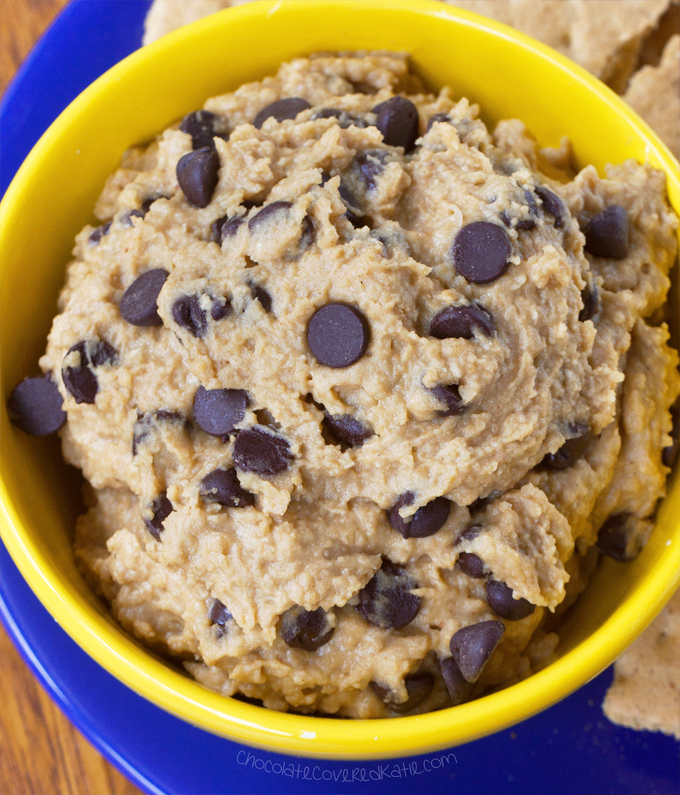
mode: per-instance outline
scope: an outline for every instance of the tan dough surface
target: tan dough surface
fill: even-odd
[[[680,740],[680,591],[677,591],[659,616],[615,663],[615,678],[606,695],[603,707],[606,716],[614,722],[631,728],[658,731],[674,736]]]
[[[271,707],[365,718],[391,714],[369,683],[378,683],[396,704],[408,698],[404,678],[417,672],[432,674],[435,687],[417,709],[425,711],[450,704],[436,661],[450,657],[449,640],[462,627],[499,618],[489,604],[485,579],[468,575],[456,564],[461,552],[479,556],[491,576],[536,607],[524,619],[503,621],[504,635],[479,678],[474,694],[515,681],[549,661],[557,640],[543,619],[582,589],[581,562],[608,516],[628,515],[632,547],[644,544],[667,471],[660,452],[670,441],[670,408],[680,388],[666,327],[644,323],[665,301],[677,222],[665,203],[663,174],[631,162],[612,167],[603,179],[590,167],[554,182],[538,169],[545,158],[519,121],[503,122],[490,134],[468,100],[425,94],[401,55],[375,55],[295,59],[274,76],[205,102],[225,136],[213,139],[220,164],[218,184],[206,208],[192,207],[177,184],[176,163],[192,149],[191,137],[173,126],[146,150],[131,150],[105,187],[95,212],[110,228],[80,232],[42,365],[57,380],[69,418],[62,434],[65,455],[91,481],[90,509],[77,525],[76,554],[87,579],[106,597],[122,626],[150,644],[180,658],[199,681],[227,695],[239,692]],[[352,365],[335,369],[319,363],[307,345],[307,323],[328,302],[348,303],[362,311],[371,333],[366,353]],[[470,283],[452,267],[451,246],[461,229],[482,220],[502,228],[511,248],[506,273],[487,284]],[[356,608],[368,583],[391,569],[401,565],[400,587],[420,601],[418,611],[402,629],[372,624]],[[198,388],[246,390],[248,405],[230,437],[210,436],[197,424],[193,404]],[[630,224],[628,256],[619,261],[584,254],[582,227],[612,203],[624,207]],[[418,111],[420,139],[412,154],[384,143],[372,109],[396,93],[409,94]],[[169,274],[156,301],[162,325],[134,327],[119,314],[122,295],[138,276],[161,267]],[[290,459],[279,474],[258,473],[238,462],[235,435],[254,428],[285,445]],[[461,305],[483,307],[494,327],[466,338],[435,339],[428,328],[442,308]],[[404,521],[437,498],[451,502],[443,527],[425,538],[403,538],[386,514],[406,492],[413,496],[399,514]],[[105,342],[111,354],[89,368],[99,384],[94,403],[76,402],[64,383],[62,368],[85,366],[73,346],[82,342],[92,361]],[[298,649],[283,640],[285,622],[318,609],[330,636],[315,650]],[[225,507],[201,492],[207,474],[236,466],[238,485],[252,496],[250,506]],[[325,416],[350,416],[371,434],[360,447],[341,445],[321,427]],[[251,125],[256,113],[277,99],[302,96],[312,106],[292,120]],[[548,471],[540,462],[578,435],[589,440],[580,458],[563,471]],[[463,408],[451,417],[432,389],[455,384]],[[148,527],[164,494],[173,508],[153,536]],[[214,223],[242,217],[231,234],[216,242]],[[264,205],[288,202],[261,224],[251,222]],[[193,325],[178,321],[177,307],[193,299]],[[582,317],[586,294],[599,296],[592,319]],[[540,196],[547,188],[561,205],[556,216]],[[211,612],[220,602],[231,616],[217,624]],[[627,462],[637,457],[645,462],[638,479]],[[323,108],[341,109],[345,116],[318,116]]]

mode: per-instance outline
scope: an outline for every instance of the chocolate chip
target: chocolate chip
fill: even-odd
[[[193,151],[207,146],[215,150],[214,138],[217,134],[215,131],[215,125],[219,120],[217,116],[211,112],[206,110],[199,110],[184,117],[180,125],[180,130],[185,133],[191,135]]]
[[[476,328],[481,334],[492,336],[495,331],[495,324],[487,311],[475,304],[450,306],[444,309],[435,316],[430,325],[430,335],[439,339],[456,338],[472,339]]]
[[[601,304],[599,290],[597,282],[593,281],[588,283],[582,292],[581,296],[583,307],[579,313],[578,319],[582,322],[596,319],[601,309]]]
[[[329,627],[325,609],[320,607],[313,611],[309,611],[302,607],[295,605],[281,615],[281,636],[289,647],[312,652],[329,642],[334,633],[334,627]]]
[[[443,680],[451,699],[453,706],[470,701],[474,688],[474,683],[470,683],[464,678],[456,661],[453,657],[439,660],[439,665]]]
[[[629,247],[629,221],[627,211],[621,205],[611,205],[593,217],[587,225],[584,231],[585,237],[585,251],[596,257],[602,257],[620,260],[627,256]]]
[[[275,118],[279,122],[296,118],[298,114],[312,107],[306,100],[301,98],[292,97],[282,99],[274,102],[267,106],[258,113],[253,122],[254,127],[260,129],[266,120],[271,117]]]
[[[35,436],[44,436],[54,433],[62,427],[67,418],[67,414],[62,408],[62,397],[56,384],[47,376],[25,379],[13,388],[8,400],[7,407],[10,421],[16,426],[26,433]]]
[[[502,582],[494,580],[489,580],[486,585],[487,600],[491,608],[499,615],[508,620],[520,620],[532,614],[535,609],[534,605],[524,598],[515,599],[511,588],[506,584]]]
[[[398,714],[405,714],[415,709],[423,703],[430,694],[434,686],[434,678],[432,674],[427,672],[422,672],[408,675],[403,680],[407,691],[407,701],[399,702],[395,700],[395,694],[387,686],[371,681],[370,685],[372,689],[391,711]]]
[[[124,320],[132,325],[143,327],[162,325],[162,321],[157,311],[157,300],[163,286],[169,274],[165,269],[157,268],[146,272],[133,281],[124,292],[120,302],[120,313]]]
[[[232,620],[233,616],[224,604],[220,600],[215,598],[213,601],[208,613],[208,617],[211,625],[217,625],[224,628],[228,621]]]
[[[561,199],[554,193],[547,188],[539,185],[534,188],[535,192],[543,202],[543,208],[554,217],[554,226],[558,229],[563,227],[566,214],[566,209]]]
[[[270,432],[261,426],[255,426],[242,431],[238,435],[234,446],[233,459],[237,468],[243,471],[253,472],[259,475],[275,475],[287,469],[293,457],[289,443],[283,438]]]
[[[193,416],[196,423],[202,430],[213,436],[226,437],[233,433],[236,425],[244,419],[249,402],[247,391],[239,389],[215,389],[207,390],[200,384],[195,394],[193,405]]]
[[[467,409],[467,405],[463,402],[457,385],[453,384],[451,385],[439,385],[429,390],[437,400],[445,404],[447,408],[437,412],[438,416],[443,417],[458,416],[464,413]]]
[[[374,107],[373,111],[376,115],[376,125],[382,134],[384,142],[390,146],[403,147],[406,154],[412,150],[419,135],[419,122],[417,108],[411,100],[396,95]]]
[[[576,435],[565,441],[561,447],[554,453],[549,453],[542,459],[541,466],[544,468],[553,471],[561,471],[567,469],[583,456],[589,445],[592,438],[592,434],[589,427],[581,424],[575,424],[570,427],[570,432]]]
[[[206,208],[210,203],[216,186],[218,182],[218,173],[220,162],[218,154],[207,145],[183,156],[179,161],[176,168],[176,174],[179,185],[188,201],[193,205],[199,208]]]
[[[635,559],[641,550],[640,538],[636,531],[639,520],[630,512],[622,512],[609,517],[599,531],[596,545],[601,552],[618,562],[629,562]]]
[[[65,387],[78,403],[94,404],[96,395],[99,387],[98,380],[92,368],[114,363],[116,359],[116,351],[107,343],[96,339],[96,341],[82,341],[72,346],[65,356],[64,361],[74,358],[74,354],[79,354],[79,363],[72,365],[63,365],[62,370],[62,377]]]
[[[213,599],[212,604],[208,612],[208,616],[211,626],[217,626],[215,633],[218,640],[226,635],[228,622],[232,620],[233,616],[223,603],[218,599]]]
[[[277,215],[285,213],[294,205],[288,201],[275,201],[265,206],[248,221],[248,227],[250,232],[254,232],[257,228]]]
[[[467,682],[472,683],[477,681],[492,654],[505,631],[503,622],[492,620],[482,622],[464,627],[456,632],[450,640],[450,651],[462,675]]]
[[[375,189],[377,182],[377,178],[384,170],[387,153],[383,150],[367,150],[357,155],[356,162],[362,178],[368,190]]]
[[[396,530],[405,538],[421,538],[431,536],[440,530],[446,522],[450,513],[451,502],[443,497],[437,497],[418,509],[410,519],[404,520],[399,513],[400,509],[413,503],[415,498],[413,492],[407,492],[400,496],[395,504],[388,512],[388,519],[392,527]]]
[[[162,195],[154,195],[143,200],[139,209],[133,209],[121,218],[121,224],[127,227],[132,227],[133,225],[132,219],[136,217],[144,218],[149,211],[152,204],[162,198],[170,198]]]
[[[509,228],[514,228],[519,231],[527,231],[535,228],[536,224],[534,218],[518,218],[511,216],[509,212],[504,210],[500,213],[500,217],[505,226]]]
[[[211,306],[210,313],[212,320],[219,321],[227,317],[231,314],[232,310],[231,304],[227,298],[214,298]]]
[[[465,552],[460,552],[457,563],[462,572],[471,578],[480,579],[485,578],[490,573],[481,559],[476,554]]]
[[[108,221],[96,228],[90,235],[88,239],[90,244],[95,245],[99,243],[102,237],[107,235],[109,233],[112,221]]]
[[[194,295],[190,296],[182,296],[175,301],[172,307],[171,314],[172,318],[177,325],[185,329],[194,337],[199,338],[203,336],[207,330],[207,321],[206,312],[201,308],[199,296]]]
[[[369,438],[373,435],[373,431],[367,428],[360,422],[350,415],[332,415],[326,414],[322,422],[323,428],[336,440],[342,445],[349,447],[359,447]]]
[[[385,629],[401,629],[411,622],[420,610],[421,598],[410,591],[418,587],[414,580],[407,575],[404,568],[384,558],[381,567],[358,595],[357,610],[367,622],[373,626]]]
[[[238,480],[235,468],[217,469],[209,473],[201,482],[199,492],[201,497],[207,502],[214,502],[226,507],[239,508],[255,505],[255,498],[253,494],[243,489]]]
[[[320,364],[334,368],[342,368],[350,366],[362,358],[368,346],[370,335],[370,328],[367,320],[361,311],[354,306],[341,302],[331,302],[317,309],[308,322],[306,337],[311,352]]]
[[[245,220],[243,216],[237,216],[230,219],[226,215],[212,223],[212,230],[216,243],[221,246],[225,239],[235,236],[238,230]]]
[[[426,129],[426,133],[430,131],[432,127],[435,123],[445,123],[452,124],[451,120],[447,113],[437,113],[432,116],[428,121]]]
[[[264,311],[270,313],[272,309],[272,298],[268,291],[260,285],[254,283],[249,285],[250,286],[251,294],[253,299],[259,301]]]
[[[168,498],[166,493],[162,492],[152,503],[150,508],[153,513],[153,519],[144,518],[144,523],[147,529],[156,540],[160,540],[160,533],[164,530],[163,521],[174,511],[174,507]]]
[[[457,272],[469,282],[480,284],[492,282],[499,278],[505,271],[509,264],[508,260],[511,254],[511,242],[506,232],[498,225],[482,221],[477,221],[464,226],[456,235],[452,248],[453,263]]]

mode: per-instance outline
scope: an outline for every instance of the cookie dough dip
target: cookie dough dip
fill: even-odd
[[[83,574],[125,629],[156,650],[176,658],[202,684],[224,694],[256,699],[272,709],[368,718],[429,711],[469,700],[523,678],[552,660],[562,614],[584,588],[601,552],[623,562],[633,559],[648,539],[672,458],[671,413],[680,382],[663,317],[678,222],[666,203],[664,174],[632,161],[610,167],[603,179],[592,166],[574,174],[568,148],[541,150],[520,121],[501,121],[491,133],[469,100],[427,93],[401,54],[317,55],[282,65],[277,75],[209,100],[146,146],[130,150],[105,186],[94,212],[102,224],[80,232],[41,366],[44,376],[23,381],[10,396],[9,411],[16,425],[36,435],[60,430],[66,459],[85,473],[89,509],[76,526],[75,553]]]

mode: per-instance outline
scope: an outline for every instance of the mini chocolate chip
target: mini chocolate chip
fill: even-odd
[[[453,657],[439,660],[439,665],[443,680],[451,699],[453,706],[470,701],[474,688],[474,683],[470,683],[464,678],[456,661]]]
[[[133,281],[124,292],[120,302],[120,314],[125,321],[135,326],[145,327],[162,325],[162,321],[157,311],[157,300],[163,286],[169,274],[165,269],[157,268],[146,272]]]
[[[443,417],[458,416],[464,413],[467,409],[467,405],[463,402],[459,392],[458,385],[453,384],[451,385],[439,385],[429,390],[437,400],[445,404],[447,408],[437,412],[438,416]]]
[[[456,632],[450,640],[450,651],[464,679],[471,683],[476,682],[500,640],[505,631],[505,627],[501,621],[489,620],[464,627]]]
[[[387,154],[384,150],[366,150],[357,156],[356,161],[363,180],[368,190],[375,189],[377,182],[377,177],[384,171]]]
[[[359,208],[357,200],[344,183],[341,183],[338,190],[341,199],[347,208],[347,210],[344,216],[352,225],[354,228],[358,229],[367,225],[363,218],[363,213]]]
[[[248,221],[249,232],[253,232],[262,224],[270,220],[277,215],[285,213],[294,205],[288,201],[275,201],[265,206]]]
[[[212,304],[210,312],[212,320],[217,321],[221,320],[227,317],[231,314],[232,310],[231,304],[227,298],[214,298]]]
[[[405,714],[415,709],[423,703],[430,694],[434,686],[434,676],[428,672],[419,672],[421,673],[409,674],[403,678],[407,693],[407,701],[399,702],[395,700],[395,695],[391,689],[374,681],[370,682],[370,687],[392,712],[399,714]]]
[[[218,640],[226,635],[228,622],[233,619],[233,616],[223,603],[218,599],[213,599],[212,604],[209,610],[208,615],[211,626],[217,626],[215,633]]]
[[[398,511],[407,505],[412,504],[415,498],[412,492],[407,492],[400,496],[395,504],[388,512],[388,519],[392,527],[396,530],[405,538],[421,538],[431,536],[440,530],[446,522],[450,513],[451,502],[444,497],[438,497],[419,508],[410,519],[404,520]]]
[[[527,231],[535,228],[535,220],[532,218],[516,218],[510,215],[510,214],[506,209],[500,212],[500,217],[505,226],[509,228],[514,228],[519,231]]]
[[[477,305],[471,304],[469,305],[457,305],[448,307],[440,311],[433,319],[430,326],[430,335],[440,339],[457,338],[472,339],[476,328],[482,335],[491,336],[495,333],[495,324],[487,311]]]
[[[673,423],[671,433],[671,444],[663,449],[662,454],[662,462],[665,467],[672,468],[675,462],[680,444],[680,431],[679,412],[677,407],[671,408],[671,415]]]
[[[307,215],[302,219],[301,230],[301,234],[298,246],[300,253],[303,252],[311,246],[314,241],[315,231],[313,223],[309,215]]]
[[[206,110],[200,110],[191,113],[184,117],[180,125],[180,130],[185,133],[191,135],[193,151],[207,146],[215,150],[215,146],[213,138],[216,134],[214,128],[218,118],[215,114]]]
[[[626,211],[621,205],[611,205],[593,217],[587,225],[584,231],[585,237],[585,251],[594,256],[620,260],[627,256],[629,247],[629,219]]]
[[[121,224],[127,227],[132,227],[133,225],[132,219],[136,217],[144,218],[149,211],[152,204],[156,201],[162,198],[170,198],[162,195],[154,195],[143,200],[139,209],[133,209],[121,218]]]
[[[466,541],[470,541],[476,538],[482,530],[482,526],[478,524],[470,524],[457,538],[454,544],[458,545]]]
[[[384,142],[390,146],[403,147],[406,154],[412,150],[419,135],[419,122],[417,109],[412,101],[400,96],[395,96],[374,107],[373,111],[376,115],[376,125],[382,134]]]
[[[260,285],[254,283],[249,285],[251,293],[253,299],[259,301],[264,311],[270,313],[272,309],[272,298],[268,291]]]
[[[150,507],[153,514],[153,519],[144,518],[144,523],[147,529],[156,540],[160,541],[160,533],[164,530],[163,521],[174,511],[174,507],[168,498],[166,493],[164,492],[155,498]]]
[[[208,617],[211,625],[217,625],[224,628],[228,621],[232,620],[233,616],[224,604],[220,600],[215,598],[213,601],[208,613]]]
[[[609,517],[599,531],[596,545],[599,550],[616,561],[624,563],[634,560],[642,549],[636,532],[638,520],[632,513],[622,512]]]
[[[95,245],[99,243],[102,237],[107,235],[109,233],[112,221],[108,221],[96,228],[90,235],[88,240],[90,244]]]
[[[294,648],[312,652],[329,642],[334,633],[334,627],[329,627],[325,609],[320,607],[310,612],[301,606],[295,605],[281,615],[281,636],[288,646]]]
[[[249,404],[249,399],[246,391],[241,389],[215,389],[207,390],[200,384],[195,394],[193,405],[193,416],[196,423],[202,430],[213,436],[226,437],[233,433],[236,425],[244,419],[246,410]]]
[[[27,378],[20,382],[12,391],[7,402],[7,408],[10,421],[16,426],[26,433],[35,436],[44,436],[54,433],[62,427],[67,418],[67,414],[62,408],[63,401],[57,385],[47,376]]]
[[[534,605],[524,598],[515,599],[511,588],[505,583],[495,580],[489,580],[486,585],[487,600],[491,608],[499,615],[508,620],[520,620],[532,614],[535,609]]]
[[[601,305],[599,289],[597,284],[594,280],[588,283],[582,292],[581,296],[583,307],[580,311],[578,319],[582,322],[589,320],[595,320],[600,312]]]
[[[62,370],[62,377],[65,387],[78,403],[94,404],[96,395],[99,387],[98,380],[92,368],[114,363],[116,359],[116,351],[107,343],[96,339],[96,341],[82,341],[72,346],[65,356],[64,361],[72,357],[74,353],[79,354],[80,360],[77,365],[63,365]]]
[[[292,97],[282,99],[274,102],[262,109],[256,116],[253,122],[254,127],[260,129],[264,123],[268,118],[273,117],[279,122],[296,118],[298,114],[312,107],[306,100],[301,98]]]
[[[452,122],[448,114],[443,112],[434,114],[428,121],[426,129],[426,133],[430,131],[432,127],[435,123],[446,123],[451,124]]]
[[[157,422],[181,424],[186,430],[191,429],[186,419],[180,412],[161,409],[150,413],[144,413],[138,412],[138,416],[133,428],[132,451],[133,457],[137,454],[139,446],[148,436],[151,430]]]
[[[566,214],[566,209],[561,199],[554,193],[544,186],[538,185],[534,188],[535,192],[543,202],[543,208],[554,217],[554,226],[558,229],[563,227]]]
[[[367,428],[360,422],[350,415],[332,415],[326,414],[322,421],[322,425],[325,430],[342,445],[349,447],[360,447],[369,438],[373,435],[373,431]]]
[[[316,310],[309,321],[306,332],[307,342],[312,353],[320,364],[334,368],[348,367],[361,359],[365,353],[369,343],[370,329],[368,321],[358,308],[343,302],[330,302]]]
[[[172,318],[177,325],[185,329],[194,337],[199,338],[203,336],[207,329],[207,323],[206,312],[201,308],[199,296],[194,295],[190,296],[182,296],[175,301],[172,307],[171,314]]]
[[[253,494],[243,489],[238,480],[235,468],[217,469],[209,473],[201,482],[199,492],[201,497],[208,502],[215,502],[223,506],[235,508],[240,508],[254,505],[255,499]]]
[[[421,598],[410,591],[418,587],[414,580],[406,574],[405,568],[383,558],[382,566],[362,590],[358,594],[357,610],[367,622],[373,626],[385,629],[401,629],[411,622],[420,610]]]
[[[460,552],[457,562],[459,567],[463,573],[472,578],[479,579],[485,578],[490,573],[481,559],[473,553]]]
[[[183,156],[179,161],[176,168],[176,174],[179,185],[188,201],[193,205],[199,208],[206,208],[210,203],[216,186],[218,182],[218,173],[220,162],[218,154],[208,146],[204,146]]]
[[[510,239],[504,229],[498,225],[483,221],[477,221],[464,226],[456,235],[452,248],[453,263],[457,272],[469,282],[480,284],[492,282],[502,276],[509,264],[508,260],[512,250]]]
[[[286,470],[293,458],[289,443],[283,438],[268,431],[262,426],[254,426],[240,432],[237,437],[233,452],[233,459],[237,468],[243,471],[253,472],[259,475],[274,475]]]
[[[575,424],[570,427],[570,431],[576,435],[565,441],[561,447],[554,453],[549,453],[542,459],[541,466],[544,468],[553,471],[561,471],[567,469],[583,456],[589,445],[592,439],[592,434],[590,428],[581,424]]]
[[[335,108],[324,108],[317,112],[313,116],[313,120],[319,119],[336,118],[341,128],[345,129],[351,126],[355,126],[359,128],[365,128],[367,125],[364,119],[357,115],[347,111]]]

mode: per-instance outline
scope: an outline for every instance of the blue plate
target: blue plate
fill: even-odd
[[[508,731],[441,753],[380,763],[315,761],[257,751],[206,733],[158,709],[110,676],[67,636],[36,599],[0,543],[0,617],[28,665],[68,717],[108,760],[145,792],[161,795],[331,794],[437,793],[481,795],[680,795],[679,743],[663,735],[635,732],[612,725],[603,717],[600,705],[612,675],[610,669],[558,705]],[[38,138],[63,108],[94,79],[140,45],[147,0],[73,0],[30,54],[0,105],[0,193],[4,193],[14,173]]]

